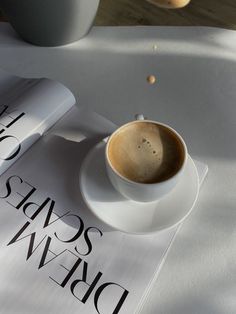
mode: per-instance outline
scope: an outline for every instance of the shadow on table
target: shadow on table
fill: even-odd
[[[182,134],[188,145],[190,154],[203,161],[207,158],[215,158],[234,161],[236,154],[236,146],[232,145],[236,131],[235,120],[235,75],[236,67],[235,48],[236,37],[235,32],[215,28],[169,28],[165,27],[156,29],[145,27],[133,28],[96,28],[85,38],[77,43],[58,48],[39,48],[26,43],[19,39],[15,33],[7,23],[2,23],[0,30],[0,40],[1,44],[0,55],[0,67],[29,76],[45,76],[60,81],[70,88],[80,103],[103,114],[118,124],[126,122],[133,119],[134,114],[140,112],[153,119],[161,121],[171,125]],[[146,76],[151,73],[157,77],[157,85],[149,86],[146,81]],[[157,43],[157,51],[153,51],[153,43]],[[194,44],[190,51],[189,44]]]

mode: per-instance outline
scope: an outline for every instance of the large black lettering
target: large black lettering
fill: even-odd
[[[13,139],[15,143],[13,145],[9,143],[8,147],[9,153],[7,156],[0,156],[1,161],[2,160],[9,161],[15,158],[19,153],[21,149],[21,144],[18,139],[14,136],[10,135],[7,135],[0,137],[0,146],[2,142],[11,139],[11,140]]]
[[[48,210],[46,218],[44,224],[43,228],[45,228],[59,220],[66,216],[71,212],[69,211],[68,211],[61,215],[59,215],[53,211],[55,205],[55,201],[53,200],[51,200],[50,206]],[[56,219],[52,220],[51,221],[52,214],[56,215],[57,217]]]
[[[46,207],[48,206],[47,212],[43,228],[45,228],[50,225],[54,223],[58,220],[62,218],[70,213],[69,211],[61,215],[59,215],[53,212],[55,204],[55,201],[48,197],[40,204],[39,204],[35,202],[29,202],[24,204],[22,208],[23,212],[24,213],[26,217],[31,218],[29,219],[34,220],[43,210],[46,211]],[[58,217],[53,220],[51,220],[51,217],[53,213]],[[33,211],[32,213],[32,209],[36,209]],[[31,211],[31,213],[28,212]]]
[[[20,194],[22,193],[17,192],[17,194],[23,197],[23,198],[15,207],[18,209],[20,209],[29,198],[35,193],[36,189],[36,188],[32,186],[32,185],[25,181],[23,182],[31,188],[29,192],[25,195]]]
[[[31,256],[37,249],[47,236],[44,236],[35,247],[35,242],[36,232],[31,233],[20,237],[28,227],[30,224],[31,223],[27,221],[23,226],[12,239],[11,239],[7,245],[8,246],[24,239],[29,238],[29,245],[26,260],[28,260]]]
[[[5,199],[3,198],[8,198],[10,195],[12,191],[11,183],[12,179],[15,179],[16,177],[21,184],[23,181],[19,176],[15,175],[11,176],[6,180],[6,194],[0,195],[0,198]]]
[[[84,261],[83,268],[82,279],[77,279],[72,282],[70,288],[73,295],[80,301],[85,304],[100,279],[102,275],[101,271],[100,273],[99,271],[98,273],[94,279],[91,284],[87,283],[87,276],[88,264],[85,262]],[[82,284],[87,286],[88,288],[87,292],[86,292],[82,298],[80,298],[76,295],[75,290],[75,289],[80,283],[80,285]]]
[[[102,231],[95,227],[91,227],[87,228],[84,232],[84,238],[88,247],[88,251],[85,253],[79,252],[78,248],[77,247],[76,245],[75,250],[75,251],[80,254],[80,255],[85,256],[89,255],[91,253],[93,246],[92,248],[92,243],[89,237],[89,232],[90,230],[94,230],[98,232],[96,233],[99,234],[101,238],[103,235]]]
[[[118,314],[129,293],[128,290],[127,290],[120,285],[112,282],[109,282],[102,284],[97,290],[94,296],[94,304],[96,309],[98,313],[98,314],[102,314],[101,313],[98,308],[98,301],[102,293],[107,288],[112,285],[113,285],[117,286],[121,288],[123,292],[112,314]]]
[[[81,263],[82,261],[82,259],[74,254],[74,253],[68,250],[67,251],[69,252],[75,256],[76,256],[76,260],[74,264],[71,269],[68,269],[62,265],[61,266],[68,271],[68,273],[62,282],[63,283],[60,283],[53,278],[52,277],[48,277],[51,279],[60,286],[64,288],[67,284],[70,279],[73,275]]]
[[[29,219],[34,220],[38,215],[44,208],[49,202],[52,199],[48,198],[46,200],[41,203],[43,204],[40,204],[40,205],[34,202],[29,202],[24,204],[22,208],[22,210],[26,217],[31,218]],[[31,213],[31,215],[27,214],[27,209],[31,209],[32,211],[32,207],[33,208],[35,207],[36,211],[35,209],[34,213]]]
[[[9,113],[8,108],[8,106],[6,105],[2,105],[3,109],[4,110],[0,111],[0,117],[2,116],[10,118],[10,122],[6,124],[0,123],[1,124],[5,127],[8,128],[10,127],[15,123],[26,114],[24,113],[19,113],[19,115],[17,110],[10,111]],[[14,114],[17,113],[16,115]]]
[[[19,200],[17,204],[14,204],[8,200],[7,199],[7,203],[17,209],[20,209],[23,204],[29,199],[36,190],[36,188],[32,186],[32,185],[27,182],[22,180],[21,178],[17,176],[13,176],[13,178],[15,177],[19,178],[21,182],[19,183],[23,184],[22,183],[30,187],[30,191],[25,195],[22,194],[18,192],[14,192],[18,195],[24,198],[19,202]],[[12,191],[10,187],[10,184],[8,186],[8,191]],[[10,182],[10,180],[8,181]]]
[[[42,268],[43,267],[49,263],[62,254],[67,251],[66,249],[57,254],[50,249],[50,246],[52,239],[51,237],[48,237],[46,242],[42,256],[39,264],[38,269]],[[49,251],[53,256],[53,257],[49,259],[47,258],[48,254]]]
[[[68,214],[65,216],[70,217],[74,217],[78,220],[79,224],[79,226],[75,233],[71,238],[67,239],[62,239],[58,236],[56,232],[54,234],[57,239],[62,242],[66,243],[70,243],[75,241],[80,237],[83,232],[84,228],[84,224],[82,219],[77,215],[72,214]]]

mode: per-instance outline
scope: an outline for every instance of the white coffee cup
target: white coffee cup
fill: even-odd
[[[122,126],[112,133],[107,142],[105,152],[105,158],[107,173],[110,180],[115,189],[126,198],[139,202],[150,202],[159,200],[172,191],[178,182],[181,178],[188,156],[186,144],[182,138],[174,129],[167,125],[155,121],[149,120],[144,120],[143,115],[136,115],[137,119]],[[168,133],[175,138],[176,144],[177,146],[177,141],[181,151],[181,157],[179,153],[177,157],[181,160],[176,171],[167,178],[159,181],[150,183],[142,182],[138,182],[135,180],[131,179],[119,171],[113,160],[111,160],[111,155],[110,151],[113,146],[116,147],[114,143],[114,139],[124,131],[134,127],[137,128],[137,127],[142,128],[145,132],[145,128],[150,126],[151,127],[156,127],[164,130]],[[122,151],[126,151],[127,147],[120,147]],[[140,123],[143,125],[136,125]],[[120,156],[117,153],[116,156]]]

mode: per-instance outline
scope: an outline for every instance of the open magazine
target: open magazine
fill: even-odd
[[[45,79],[33,80],[17,78],[0,71],[0,175],[0,272],[0,313],[21,314],[49,313],[54,314],[76,313],[85,314],[124,314],[139,313],[164,261],[169,248],[178,230],[179,226],[151,235],[140,236],[127,234],[110,229],[95,217],[86,206],[81,197],[79,183],[79,173],[81,165],[87,153],[96,143],[115,130],[114,124],[97,114],[74,106],[75,100],[70,91],[61,84]],[[202,181],[207,171],[204,165],[196,163]]]

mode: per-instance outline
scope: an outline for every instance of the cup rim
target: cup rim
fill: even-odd
[[[133,184],[140,186],[147,186],[162,185],[178,176],[182,171],[186,163],[188,154],[187,146],[186,146],[185,142],[180,134],[174,129],[168,125],[167,124],[152,120],[146,119],[142,120],[135,120],[124,124],[115,130],[108,138],[106,145],[105,153],[106,161],[113,172],[121,179],[128,183]],[[133,123],[151,123],[163,126],[165,127],[174,133],[180,141],[183,147],[184,152],[184,156],[182,164],[179,170],[172,176],[166,179],[159,182],[147,183],[136,182],[125,177],[118,172],[112,164],[109,158],[108,150],[112,137],[116,134],[122,129]]]

